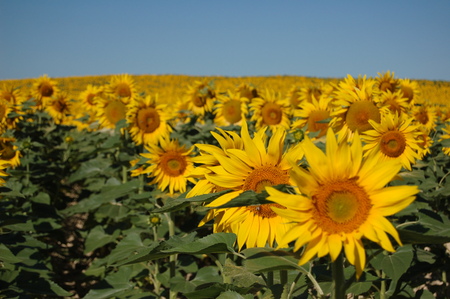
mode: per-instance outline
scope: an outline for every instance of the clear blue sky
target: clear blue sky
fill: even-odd
[[[376,76],[378,72],[393,71],[398,78],[450,80],[450,0],[332,1],[293,0],[289,1],[181,0],[80,1],[34,0],[0,0],[0,79],[36,78],[44,74],[55,77],[120,74],[167,74],[241,76],[291,75],[321,77],[344,77],[348,74]]]

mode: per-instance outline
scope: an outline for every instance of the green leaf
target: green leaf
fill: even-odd
[[[243,250],[241,253],[247,258],[242,262],[247,270],[253,273],[258,273],[270,271],[281,270],[297,270],[306,271],[304,268],[298,265],[298,258],[293,255],[292,253],[285,251],[278,250],[278,251],[268,248],[251,248]]]
[[[164,206],[160,208],[153,210],[154,213],[169,212],[175,211],[189,207],[192,203],[197,202],[209,203],[221,196],[231,191],[232,190],[225,190],[220,192],[201,195],[189,198],[186,198],[183,196],[184,194],[177,198],[167,200]]]
[[[407,270],[410,266],[414,255],[412,245],[406,245],[401,247],[395,252],[391,254],[385,251],[378,255],[374,257],[371,261],[371,263],[376,269],[384,271],[388,277],[390,277],[393,281],[397,281]]]
[[[216,299],[252,299],[255,297],[251,294],[242,295],[234,291],[224,291],[226,292],[222,292]]]
[[[22,259],[17,258],[4,244],[0,244],[0,261],[6,263],[12,263],[10,264],[18,263],[22,261]]]
[[[122,184],[105,186],[100,193],[93,194],[88,198],[82,200],[75,205],[68,208],[62,211],[62,213],[68,216],[78,213],[85,213],[93,210],[99,207],[105,203],[111,202],[122,197],[130,194],[136,192],[139,184],[138,180],[133,180]]]
[[[83,299],[107,299],[112,298],[118,296],[124,292],[133,288],[133,284],[130,282],[131,278],[131,268],[127,267],[121,267],[118,271],[114,273],[109,275],[102,281],[94,286],[86,295]]]
[[[120,230],[116,230],[111,234],[107,234],[104,229],[102,225],[96,225],[89,233],[85,241],[85,247],[84,252],[85,254],[95,250],[96,249],[102,247],[107,244],[115,241],[120,234]]]
[[[194,241],[190,243],[186,243],[169,249],[163,250],[160,252],[174,254],[178,253],[193,254],[223,253],[225,252],[230,253],[236,252],[233,247],[236,240],[236,235],[232,233],[215,233]]]
[[[265,285],[263,278],[254,274],[245,267],[238,266],[232,263],[228,258],[223,268],[224,275],[231,278],[233,282],[233,285],[246,288],[252,286],[256,284]]]
[[[105,169],[111,165],[111,160],[107,159],[96,158],[98,159],[89,160],[85,162],[83,162],[79,168],[68,178],[68,183],[73,183],[77,181],[103,174]]]

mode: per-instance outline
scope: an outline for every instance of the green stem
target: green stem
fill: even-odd
[[[288,283],[288,274],[287,270],[280,270],[280,282],[283,286],[284,285]]]
[[[273,285],[274,283],[274,275],[273,271],[269,271],[267,274],[267,284],[269,287]]]
[[[169,264],[169,268],[170,278],[176,277],[175,276],[176,272],[176,268],[177,254],[172,254],[174,255],[170,255]],[[169,212],[164,214],[168,222],[169,233],[169,237],[171,237],[175,235],[175,226],[173,218],[173,215]],[[176,299],[178,294],[176,291],[174,291],[170,290],[169,294],[169,298],[172,299]]]
[[[381,284],[380,295],[380,299],[385,299],[386,297],[386,280],[385,282],[386,275],[384,271],[380,270],[381,274]]]
[[[346,299],[345,288],[344,264],[344,257],[342,251],[332,264],[332,298],[337,299]]]
[[[142,174],[141,173],[138,177],[139,181],[138,194],[139,194],[143,193],[144,189],[144,183],[145,185],[144,179],[144,175]]]

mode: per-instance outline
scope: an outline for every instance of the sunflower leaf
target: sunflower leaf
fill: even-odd
[[[158,213],[167,212],[171,212],[183,209],[192,204],[198,202],[207,203],[211,202],[221,196],[231,191],[232,190],[224,190],[219,192],[206,194],[201,195],[189,198],[185,198],[182,194],[179,198],[171,199],[167,200],[165,205],[163,207],[153,210],[153,212]]]

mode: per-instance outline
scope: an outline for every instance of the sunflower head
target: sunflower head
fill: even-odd
[[[135,98],[138,94],[135,81],[129,74],[122,74],[120,75],[116,75],[112,77],[109,83],[105,88],[106,93],[115,98],[121,99],[124,103],[128,103],[131,100]]]
[[[228,90],[228,93],[217,96],[217,101],[214,106],[215,120],[214,118],[215,123],[219,126],[240,125],[242,121],[246,121],[246,117],[248,113],[248,98],[242,97],[237,93],[233,93]]]
[[[59,92],[56,81],[53,80],[48,77],[48,75],[44,74],[44,75],[36,79],[33,84],[33,95],[35,99],[40,100],[43,98],[47,98],[52,96],[56,93]]]

